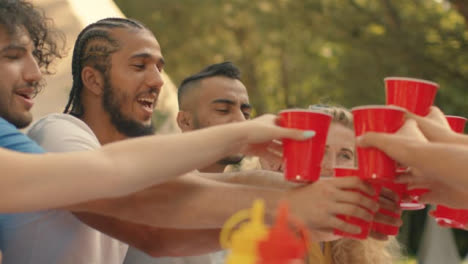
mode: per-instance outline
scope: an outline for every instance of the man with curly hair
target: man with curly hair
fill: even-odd
[[[0,116],[19,128],[23,128],[29,125],[33,119],[30,110],[33,104],[33,99],[40,90],[42,77],[42,73],[50,73],[49,67],[55,58],[62,58],[56,40],[60,33],[51,29],[51,21],[45,18],[43,14],[29,3],[24,1],[10,0],[0,0],[0,39],[1,43],[0,50],[1,59],[0,70]],[[16,75],[12,71],[14,70],[23,70]]]
[[[51,22],[37,9],[30,3],[20,0],[0,0],[0,147],[22,152],[37,153],[44,153],[42,149],[18,130],[27,126],[32,122],[32,115],[30,111],[34,103],[34,98],[42,87],[42,74],[50,74],[50,66],[55,59],[63,57],[56,41],[61,34],[51,28]],[[7,240],[9,227],[21,223],[23,215],[14,215],[0,214],[0,248],[5,254],[4,262],[8,263],[8,257],[10,253],[17,254],[22,254],[22,252],[10,252],[5,242]],[[40,217],[39,213],[30,216]],[[14,260],[9,263],[21,263]],[[35,256],[24,256],[30,259]]]

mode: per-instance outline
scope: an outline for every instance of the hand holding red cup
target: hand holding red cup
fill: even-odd
[[[357,234],[353,234],[345,232],[335,229],[334,232],[335,235],[357,239],[366,239],[369,235],[372,222],[366,221],[362,219],[355,217],[344,215],[337,215],[338,218],[344,221],[355,225],[361,227],[361,232]],[[358,176],[358,169],[354,168],[334,168],[334,177],[347,177]],[[361,194],[365,195],[375,201],[377,201],[379,197],[380,191],[380,187],[374,183],[372,186],[375,190],[375,194],[372,196],[367,195],[367,194],[360,192]],[[363,207],[365,209],[373,214],[375,213]]]
[[[405,111],[402,108],[393,106],[384,106],[374,105],[372,106],[366,106],[356,107],[352,109],[354,121],[355,135],[358,137],[367,132],[375,132],[394,133],[398,131],[404,123],[404,115]],[[383,152],[375,148],[367,148],[357,147],[359,173],[361,178],[365,180],[384,181],[392,181],[395,179],[397,166],[396,162],[393,160]]]
[[[283,139],[283,149],[284,171],[286,180],[298,182],[307,182],[311,183],[317,181],[320,175],[321,164],[325,149],[326,140],[332,116],[321,111],[311,110],[292,109],[290,110],[284,110],[279,113],[279,125],[283,127],[300,129],[305,130],[312,130],[316,132],[315,137],[303,141],[299,141],[288,139]]]

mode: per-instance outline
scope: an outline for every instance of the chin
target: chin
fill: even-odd
[[[4,119],[5,119],[11,123],[19,129],[25,128],[26,127],[30,125],[32,121],[32,114],[30,113],[26,114],[24,114],[19,116],[13,117],[7,118],[9,117],[4,117]]]

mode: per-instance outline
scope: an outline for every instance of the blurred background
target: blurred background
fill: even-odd
[[[385,104],[385,98],[383,78],[389,76],[405,76],[425,79],[437,82],[441,86],[435,102],[446,114],[468,116],[468,0],[258,0],[254,1],[248,0],[179,0],[175,1],[159,0],[114,0],[125,15],[141,20],[151,28],[160,42],[167,64],[165,70],[176,84],[190,74],[197,72],[209,64],[230,60],[240,67],[243,81],[247,88],[256,113],[273,112],[292,107],[303,107],[317,103],[329,103],[350,107],[363,104]],[[428,210],[404,213],[405,224],[398,238],[406,246],[407,254],[415,256],[419,253]],[[468,236],[467,231],[453,231],[459,256],[465,256],[468,251]],[[451,243],[445,230],[445,235],[438,238],[443,246]],[[426,234],[427,238],[432,237],[437,234]]]
[[[79,30],[100,18],[110,16],[125,16],[138,19],[152,29],[160,43],[166,60],[166,83],[156,119],[162,132],[175,131],[174,117],[177,107],[175,95],[176,89],[168,77],[177,85],[187,76],[199,71],[207,65],[228,60],[233,62],[241,69],[243,82],[248,89],[256,114],[278,111],[285,108],[302,107],[317,103],[335,104],[349,107],[365,104],[383,104],[385,99],[383,78],[389,76],[405,76],[425,79],[437,82],[441,86],[435,102],[446,114],[468,117],[468,0],[229,0],[92,0],[32,0],[42,6],[59,27],[66,32],[69,56]],[[427,210],[405,212],[403,218],[405,222],[398,237],[412,263],[419,255],[419,263],[459,263],[468,253],[468,233],[460,230],[441,229],[427,217]],[[50,86],[38,99],[35,118],[49,112],[62,110],[71,84],[70,71],[70,57],[59,63],[57,75],[48,79]],[[439,261],[436,257],[427,257],[431,255],[440,255]]]

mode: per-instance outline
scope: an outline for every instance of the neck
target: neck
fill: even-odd
[[[215,163],[208,166],[198,170],[201,172],[208,173],[220,173],[224,172],[225,169],[227,165],[217,164],[219,163]]]
[[[100,104],[99,105],[87,104],[85,113],[80,119],[88,125],[94,133],[98,139],[101,145],[103,145],[114,142],[126,139],[128,137],[120,133],[111,122],[109,114],[104,110]]]

